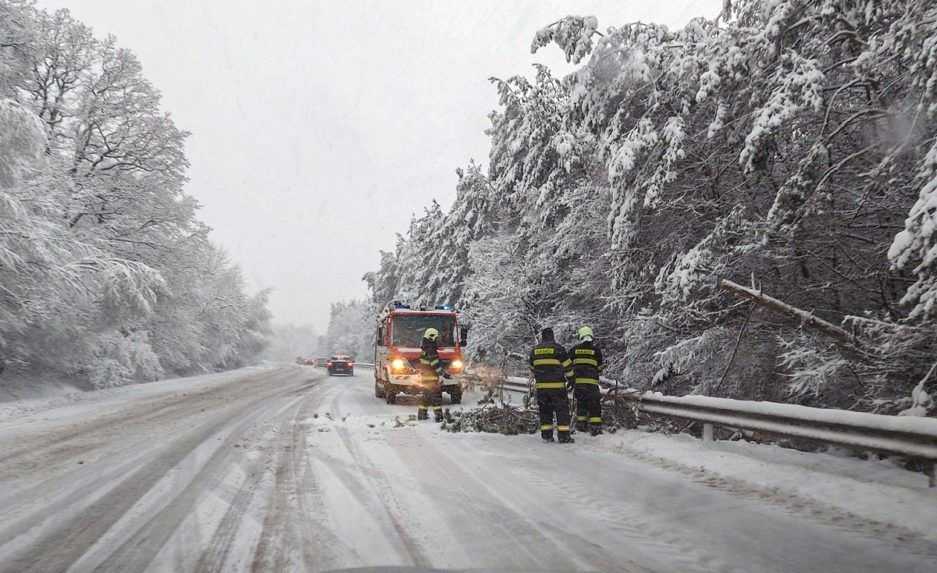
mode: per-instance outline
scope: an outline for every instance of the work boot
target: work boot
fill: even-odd
[[[575,442],[574,438],[567,434],[563,434],[559,436],[558,442],[564,444],[570,444]]]
[[[576,430],[580,432],[585,432],[588,430],[588,426],[587,422],[583,421],[577,421],[576,426]]]
[[[590,430],[590,434],[593,436],[603,435],[603,431],[601,427],[595,427]]]
[[[438,410],[434,410],[434,419],[436,423],[441,423],[444,419],[443,413],[440,410],[436,409]]]
[[[428,411],[425,409],[420,408],[422,409],[418,409],[417,418],[417,420],[424,420],[428,419]]]
[[[542,435],[542,441],[546,443],[552,443],[554,442],[554,438],[552,434],[548,435]]]

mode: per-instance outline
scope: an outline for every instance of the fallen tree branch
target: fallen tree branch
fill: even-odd
[[[775,311],[800,320],[803,324],[810,326],[845,343],[856,344],[856,338],[846,330],[814,315],[813,313],[795,307],[752,288],[743,286],[727,279],[719,279],[718,285],[736,295],[746,298],[760,305]]]

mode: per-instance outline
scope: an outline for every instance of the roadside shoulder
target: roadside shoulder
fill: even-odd
[[[0,423],[11,422],[26,416],[47,413],[69,413],[89,407],[98,407],[111,401],[120,402],[124,400],[193,389],[208,385],[226,383],[256,373],[278,368],[278,366],[253,366],[222,372],[198,375],[123,386],[98,390],[69,392],[51,397],[20,400],[0,403]]]
[[[745,490],[767,500],[780,502],[798,509],[806,502],[821,507],[831,508],[846,515],[910,531],[931,541],[937,541],[937,514],[934,510],[934,494],[921,474],[906,471],[889,460],[863,460],[838,454],[802,452],[774,445],[737,441],[706,442],[685,434],[669,435],[632,430],[588,441],[586,447],[630,456],[685,473],[697,481],[725,489]]]

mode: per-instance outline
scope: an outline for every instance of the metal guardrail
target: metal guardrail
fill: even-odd
[[[503,389],[511,391],[525,393],[529,392],[530,388],[529,379],[520,377],[506,377],[502,383]]]
[[[619,398],[632,402],[639,412],[703,422],[703,441],[714,441],[713,427],[718,426],[762,432],[773,435],[804,439],[862,450],[902,455],[923,460],[930,487],[936,487],[935,466],[937,459],[937,419],[890,416],[806,407],[793,405],[710,398],[696,396],[674,397],[657,394],[619,393]]]
[[[806,439],[815,442],[848,447],[853,449],[905,456],[923,461],[930,488],[937,487],[937,419],[883,415],[831,409],[813,408],[788,404],[747,401],[696,396],[675,397],[654,393],[641,393],[619,385],[616,381],[602,378],[603,391],[609,398],[630,401],[638,412],[703,422],[703,441],[714,441],[714,426],[760,432],[775,436]],[[505,391],[524,393],[532,392],[529,378],[507,376],[497,384]]]
[[[503,383],[503,387],[507,390],[518,392],[526,393],[531,390],[530,379],[522,377],[516,377],[508,376]],[[613,385],[617,383],[604,377],[600,379],[604,385]]]

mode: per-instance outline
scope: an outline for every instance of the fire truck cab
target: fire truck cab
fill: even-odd
[[[394,404],[399,393],[418,396],[423,390],[420,376],[415,366],[420,357],[422,337],[427,328],[436,328],[439,332],[438,347],[439,357],[452,378],[441,380],[443,392],[448,393],[453,404],[461,403],[462,394],[463,348],[467,341],[468,328],[460,326],[458,313],[448,305],[437,306],[433,309],[415,309],[399,302],[388,304],[378,317],[374,360],[375,384],[375,396],[386,400],[387,404]]]

